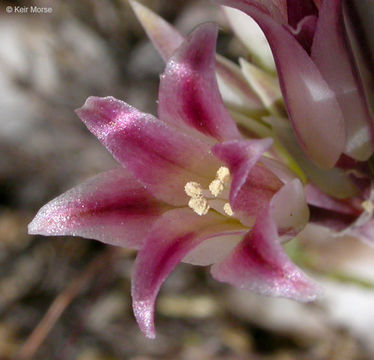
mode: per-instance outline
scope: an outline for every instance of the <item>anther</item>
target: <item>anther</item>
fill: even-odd
[[[200,184],[196,182],[188,182],[185,186],[185,188],[184,188],[187,195],[191,197],[200,197],[202,194],[202,189]]]
[[[225,213],[229,216],[233,216],[233,212],[230,204],[229,203],[225,203],[223,208]]]
[[[209,186],[209,189],[213,196],[217,197],[224,189],[224,185],[223,184],[220,180],[216,179],[211,182]]]
[[[230,180],[230,172],[228,168],[226,167],[220,167],[217,172],[216,176],[218,180],[220,180],[223,184],[227,184]]]
[[[208,213],[210,207],[207,201],[207,200],[202,197],[194,197],[189,200],[188,206],[195,212],[200,216],[205,215]]]

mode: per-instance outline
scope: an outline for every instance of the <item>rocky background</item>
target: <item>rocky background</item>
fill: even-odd
[[[134,255],[131,251],[114,251],[97,242],[76,238],[49,238],[27,235],[27,224],[44,203],[87,178],[114,165],[112,158],[93,136],[88,132],[73,112],[90,95],[114,95],[145,111],[155,113],[159,72],[163,69],[163,62],[147,40],[126,0],[54,0],[50,1],[0,1],[0,333],[0,359],[79,360],[159,359],[204,360],[292,360],[369,360],[374,358],[374,251],[352,239],[328,239],[323,235],[311,244],[307,236],[291,247],[295,257],[325,285],[325,294],[319,302],[304,305],[284,300],[263,298],[213,282],[206,269],[182,265],[174,272],[162,289],[157,306],[158,339],[154,341],[146,340],[138,329],[131,312],[130,276]],[[188,34],[198,23],[214,20],[222,25],[218,50],[233,59],[244,52],[240,44],[233,40],[218,9],[208,0],[148,0],[143,2]],[[31,5],[51,7],[53,13],[40,15],[7,13],[6,6],[27,6]]]

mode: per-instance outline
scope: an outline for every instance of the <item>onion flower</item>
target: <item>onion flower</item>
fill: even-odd
[[[120,167],[101,174],[54,199],[41,209],[29,226],[30,234],[80,236],[98,240],[108,244],[138,249],[132,276],[133,309],[141,330],[150,338],[155,337],[154,322],[154,303],[161,285],[174,268],[182,261],[204,266],[211,265],[212,276],[219,281],[267,295],[281,296],[303,301],[313,300],[318,294],[318,287],[298,268],[294,265],[283,250],[282,242],[295,236],[308,223],[309,213],[302,183],[294,173],[272,156],[272,138],[248,139],[243,136],[224,105],[218,89],[215,71],[216,65],[215,50],[217,27],[212,24],[204,24],[191,33],[169,57],[159,87],[158,117],[143,113],[118,99],[90,97],[77,112],[78,116],[115,158]]]
[[[311,213],[310,223],[329,228],[333,236],[352,235],[369,244],[374,244],[373,195],[373,93],[373,37],[370,31],[374,9],[368,1],[312,0],[219,0],[219,4],[228,5],[222,7],[234,33],[248,49],[250,61],[243,58],[239,59],[240,67],[217,54],[216,61],[216,73],[221,94],[226,105],[241,131],[250,138],[261,138],[270,136],[274,139],[273,154],[277,159],[292,170],[306,186],[307,199]],[[132,0],[133,8],[148,35],[164,59],[168,59],[172,49],[183,41],[183,36],[174,28],[148,9]]]

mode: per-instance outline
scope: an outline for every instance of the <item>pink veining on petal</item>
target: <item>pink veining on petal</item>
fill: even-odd
[[[205,24],[196,29],[169,60],[160,81],[158,114],[160,119],[195,135],[199,133],[220,140],[240,138],[240,134],[234,122],[231,118],[224,105],[218,89],[215,71],[215,51],[217,32],[217,27],[212,24]]]
[[[166,205],[157,200],[140,184],[134,178],[126,169],[120,168],[102,173],[61,195],[41,208],[29,226],[29,234],[54,235],[67,235],[80,236],[98,240],[113,245],[132,248],[139,248],[150,227],[161,214],[168,209]]]
[[[77,113],[89,129],[107,148],[118,162],[122,164],[157,197],[173,205],[184,205],[189,201],[183,189],[187,182],[193,180],[207,185],[219,166],[218,162],[210,152],[209,145],[199,140],[186,135],[158,120],[151,115],[142,113],[125,103],[112,97],[102,98],[90,97]]]
[[[145,241],[143,248],[139,252],[134,267],[132,278],[132,292],[134,313],[141,330],[145,333],[147,337],[155,338],[154,321],[154,305],[156,297],[161,285],[167,277],[185,256],[195,247],[203,241],[212,237],[221,235],[225,232],[231,232],[234,227],[222,216],[214,212],[210,212],[204,216],[199,216],[191,211],[189,208],[181,208],[172,210],[164,214],[151,230],[149,235]]]
[[[263,295],[287,297],[301,301],[312,301],[319,295],[319,288],[299,269],[294,265],[285,253],[280,243],[275,223],[272,217],[269,209],[266,209],[257,217],[256,224],[244,239],[224,261],[213,266],[211,270],[213,277],[219,281],[226,282],[239,288],[254,291]]]

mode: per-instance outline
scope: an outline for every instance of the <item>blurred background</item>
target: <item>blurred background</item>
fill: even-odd
[[[325,285],[325,295],[319,302],[305,305],[284,300],[259,297],[213,281],[205,268],[180,265],[162,288],[157,307],[157,341],[146,340],[139,330],[132,315],[130,293],[130,277],[134,254],[126,250],[114,252],[97,242],[79,238],[62,237],[49,238],[27,235],[27,225],[39,208],[49,200],[91,176],[114,166],[114,160],[86,129],[73,112],[91,95],[111,95],[123,99],[141,110],[155,114],[159,73],[163,70],[163,62],[146,38],[126,0],[96,0],[0,1],[0,317],[0,359],[79,360],[159,359],[208,360],[274,359],[281,360],[366,360],[374,359],[374,251],[350,239],[326,240],[323,235],[312,244],[300,238],[300,244],[307,250],[309,270]],[[214,21],[221,25],[218,51],[232,59],[245,55],[244,49],[231,35],[219,10],[208,0],[142,0],[142,2],[187,33],[201,22]],[[7,7],[32,5],[50,7],[53,11],[47,15],[7,13]]]

